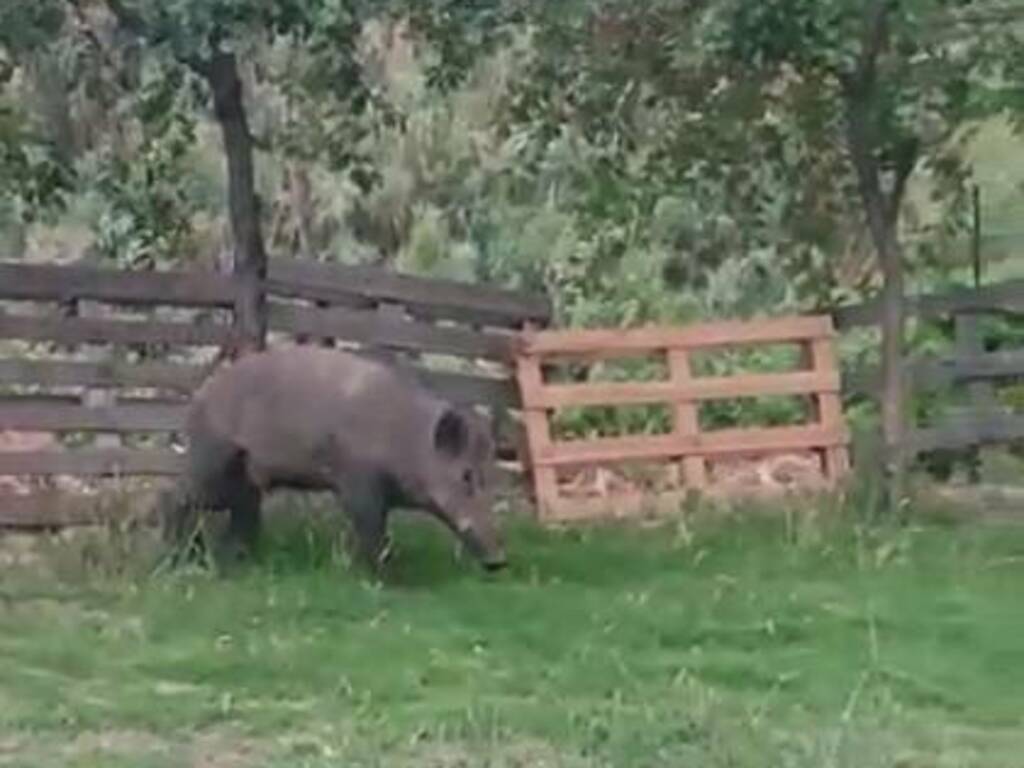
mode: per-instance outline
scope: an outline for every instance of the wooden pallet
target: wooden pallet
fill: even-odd
[[[526,331],[517,360],[517,377],[524,408],[532,483],[541,520],[553,522],[601,517],[633,517],[648,509],[676,507],[687,494],[709,488],[709,461],[812,450],[820,456],[823,479],[832,486],[847,473],[849,436],[841,410],[840,379],[834,348],[835,334],[830,317],[792,317],[747,323],[727,322],[677,328],[655,327],[632,330]],[[616,406],[659,403],[670,405],[673,424],[670,434],[558,441],[552,438],[551,413],[573,406]],[[813,404],[810,423],[796,426],[701,431],[698,407],[703,402],[770,395],[808,396]],[[754,373],[720,377],[694,376],[691,355],[698,350],[796,343],[803,351],[804,369],[777,373]],[[616,466],[639,461],[659,463],[667,471],[674,487],[654,493],[596,493],[587,498],[574,498],[560,479],[565,470]],[[656,355],[667,360],[668,380],[651,382],[620,382],[552,383],[544,380],[543,366],[556,362],[579,361],[590,363],[618,358]]]

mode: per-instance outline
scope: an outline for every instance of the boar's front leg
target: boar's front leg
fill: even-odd
[[[378,572],[386,558],[388,546],[386,498],[382,482],[374,477],[347,478],[336,492],[349,517],[354,538],[354,553],[359,560],[374,573]]]
[[[228,503],[230,518],[221,543],[222,552],[230,558],[237,559],[253,553],[260,537],[261,529],[261,491],[243,472],[239,472],[233,479]]]

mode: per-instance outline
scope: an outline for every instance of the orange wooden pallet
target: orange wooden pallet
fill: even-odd
[[[528,462],[541,520],[552,522],[601,517],[629,517],[649,507],[676,506],[690,492],[709,488],[709,462],[723,459],[813,450],[820,457],[823,481],[832,486],[847,473],[849,435],[842,415],[832,320],[825,315],[744,322],[724,322],[676,328],[652,327],[630,330],[526,331],[517,359],[517,376],[522,398],[529,453]],[[672,413],[672,430],[667,434],[561,441],[553,440],[550,415],[560,409],[577,406],[616,406],[667,403]],[[702,431],[697,416],[701,402],[773,395],[806,396],[812,401],[811,422],[803,425]],[[803,351],[804,369],[775,373],[742,374],[724,377],[699,377],[692,374],[691,357],[695,351],[796,343]],[[636,461],[656,462],[674,478],[670,488],[652,492],[627,491],[620,494],[599,490],[583,499],[568,492],[560,477],[566,471],[613,466]],[[662,356],[667,362],[668,380],[651,382],[550,383],[544,380],[543,366],[568,361],[594,362],[616,358]]]

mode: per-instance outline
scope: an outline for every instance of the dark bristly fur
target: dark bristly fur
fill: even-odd
[[[418,507],[438,517],[488,569],[504,566],[505,554],[492,509],[493,445],[486,420],[474,412],[454,407],[418,383],[411,375],[381,362],[341,351],[309,346],[288,346],[246,356],[214,373],[194,395],[185,427],[189,453],[180,485],[162,500],[165,536],[175,545],[183,544],[195,528],[200,509],[227,509],[231,513],[224,544],[238,552],[250,548],[259,538],[262,496],[279,488],[334,491],[349,514],[360,556],[376,569],[386,551],[388,512],[395,507]]]

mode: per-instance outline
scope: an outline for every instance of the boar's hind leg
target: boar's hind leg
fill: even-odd
[[[386,499],[380,482],[372,479],[349,480],[339,492],[342,503],[350,519],[355,540],[355,553],[362,562],[373,571],[377,571],[383,563],[387,548],[387,516]]]

